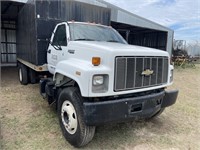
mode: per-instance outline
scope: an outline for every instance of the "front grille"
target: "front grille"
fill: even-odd
[[[168,75],[168,68],[169,64],[168,61],[168,57],[116,57],[115,60],[115,76],[114,91],[120,91],[137,89],[161,85],[167,83]],[[150,75],[142,75],[142,74],[145,70],[153,71],[154,72]]]

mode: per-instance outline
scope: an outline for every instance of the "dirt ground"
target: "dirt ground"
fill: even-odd
[[[199,110],[200,102],[200,65],[196,65],[196,68],[176,68],[174,75],[174,85],[169,89],[179,89],[180,91],[178,98],[177,103],[171,107],[167,108],[161,116],[148,122],[141,121],[137,122],[133,122],[97,127],[95,136],[91,143],[84,147],[83,149],[105,149],[150,150],[161,150],[159,149],[168,150],[196,150],[200,149],[200,108]],[[48,106],[47,102],[40,96],[38,84],[23,86],[18,81],[16,68],[3,68],[2,73],[0,97],[0,149],[4,149],[13,150],[18,149],[22,150],[49,149],[75,149],[63,138],[58,122],[57,114],[54,109]]]

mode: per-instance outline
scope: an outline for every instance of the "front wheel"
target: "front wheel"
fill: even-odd
[[[95,131],[95,127],[93,126],[87,126],[84,121],[83,115],[83,111],[82,98],[78,89],[74,87],[70,87],[62,90],[59,96],[58,101],[58,115],[61,128],[63,134],[67,141],[71,144],[76,147],[80,147],[85,145],[89,143],[92,139],[94,135]]]
[[[166,108],[161,108],[158,112],[149,118],[147,118],[147,120],[151,120],[155,118],[156,118],[162,114],[165,109]]]

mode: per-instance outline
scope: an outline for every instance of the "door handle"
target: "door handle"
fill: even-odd
[[[51,49],[50,49],[46,51],[48,52],[46,53],[51,53]]]

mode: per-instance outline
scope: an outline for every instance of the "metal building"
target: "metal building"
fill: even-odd
[[[172,51],[173,39],[174,31],[166,27],[146,19],[129,12],[116,6],[102,0],[76,0],[78,1],[100,6],[110,8],[111,10],[111,26],[118,30],[123,37],[127,40],[129,44],[138,45],[143,46],[150,47],[167,51],[171,55]]]
[[[111,14],[110,17],[110,25],[116,29],[128,42],[130,44],[143,46],[150,47],[163,50],[168,51],[171,56],[173,37],[173,32],[170,28],[165,27],[141,17],[140,17],[120,8],[102,0],[73,0],[75,1],[92,5],[94,5],[110,9]],[[18,18],[18,14],[24,5],[28,0],[9,0],[7,1],[1,1],[1,58],[1,66],[11,66],[16,65],[16,57],[17,50],[16,46],[18,43],[16,42],[17,26]],[[23,16],[26,17],[26,15]]]

